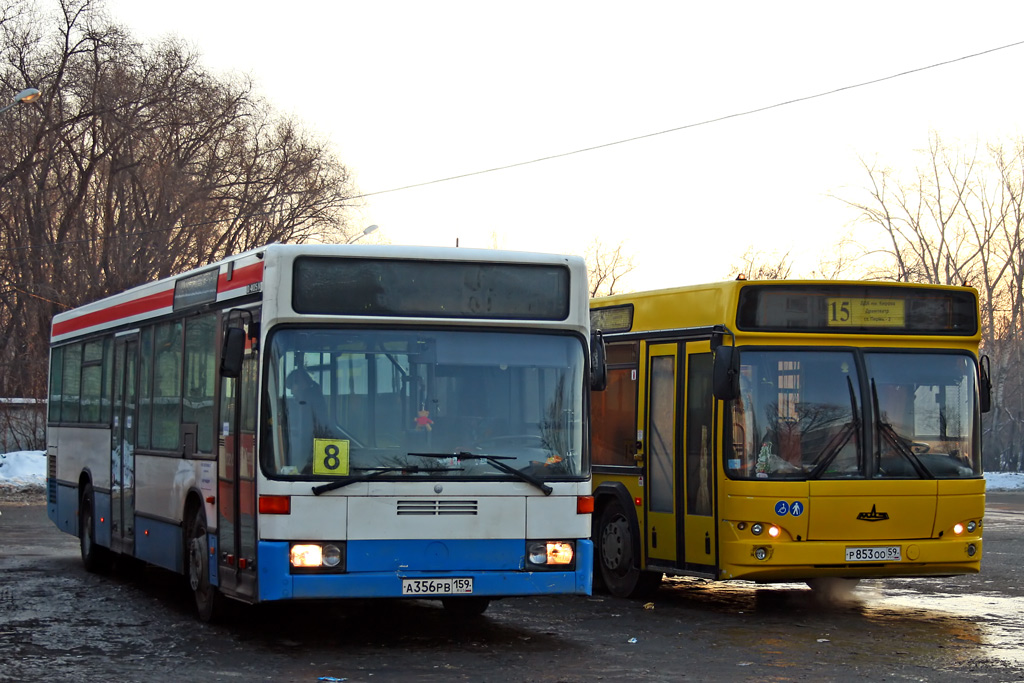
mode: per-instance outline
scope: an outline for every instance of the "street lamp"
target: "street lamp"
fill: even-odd
[[[367,227],[359,234],[347,240],[345,244],[351,244],[357,241],[363,237],[370,234],[374,232],[378,229],[378,226],[375,224]]]
[[[35,88],[27,88],[18,93],[13,101],[0,109],[0,114],[5,112],[21,103],[29,103],[34,101],[39,98],[41,94],[39,90]]]

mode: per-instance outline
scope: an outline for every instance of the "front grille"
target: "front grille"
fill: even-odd
[[[411,499],[411,500],[397,500],[397,515],[424,515],[431,516],[454,515],[478,515],[478,500],[441,500]]]

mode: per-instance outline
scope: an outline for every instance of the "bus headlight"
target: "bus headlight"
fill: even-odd
[[[328,543],[293,543],[290,548],[290,564],[293,570],[299,570],[300,573],[319,570],[324,571],[344,571],[345,559],[344,543]]]
[[[324,566],[334,568],[338,567],[342,558],[342,554],[340,549],[337,545],[329,544],[323,547],[322,562]]]
[[[754,523],[751,527],[751,533],[754,535],[760,535],[763,531],[763,525],[760,523]]]
[[[978,525],[977,522],[972,520],[967,523],[966,528],[969,533],[973,533],[977,528]]]
[[[575,552],[574,543],[562,541],[544,541],[542,542],[529,542],[527,548],[527,560],[529,564],[541,567],[557,567],[562,568],[571,566],[574,562]]]
[[[317,544],[296,544],[291,547],[290,555],[291,557],[291,566],[299,568],[305,568],[318,567],[322,565],[322,547]]]

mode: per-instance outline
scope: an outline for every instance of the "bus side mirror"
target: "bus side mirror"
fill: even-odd
[[[607,352],[602,332],[599,330],[591,334],[591,353],[590,382],[592,391],[605,391],[608,381],[607,358]]]
[[[979,392],[980,408],[982,413],[986,413],[990,411],[991,407],[991,396],[992,386],[990,372],[990,361],[988,356],[982,356],[979,363]]]
[[[739,355],[734,346],[719,346],[715,351],[713,371],[713,392],[716,399],[721,400],[731,400],[737,398],[739,394],[738,377],[738,365]]]
[[[231,327],[226,330],[222,350],[220,372],[223,377],[232,378],[237,378],[241,375],[242,363],[245,351],[246,333],[242,327]]]

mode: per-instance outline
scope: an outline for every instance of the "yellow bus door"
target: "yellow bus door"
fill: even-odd
[[[685,362],[684,423],[682,455],[684,488],[680,506],[683,510],[683,526],[679,541],[682,550],[679,567],[690,572],[715,576],[717,549],[715,515],[714,400],[712,392],[712,378],[713,358],[708,341],[686,343]]]
[[[677,370],[677,343],[652,345],[648,347],[645,441],[646,459],[645,496],[647,517],[645,545],[648,565],[676,566],[677,547],[676,484],[677,480],[676,457],[677,414],[676,389],[678,385]]]

